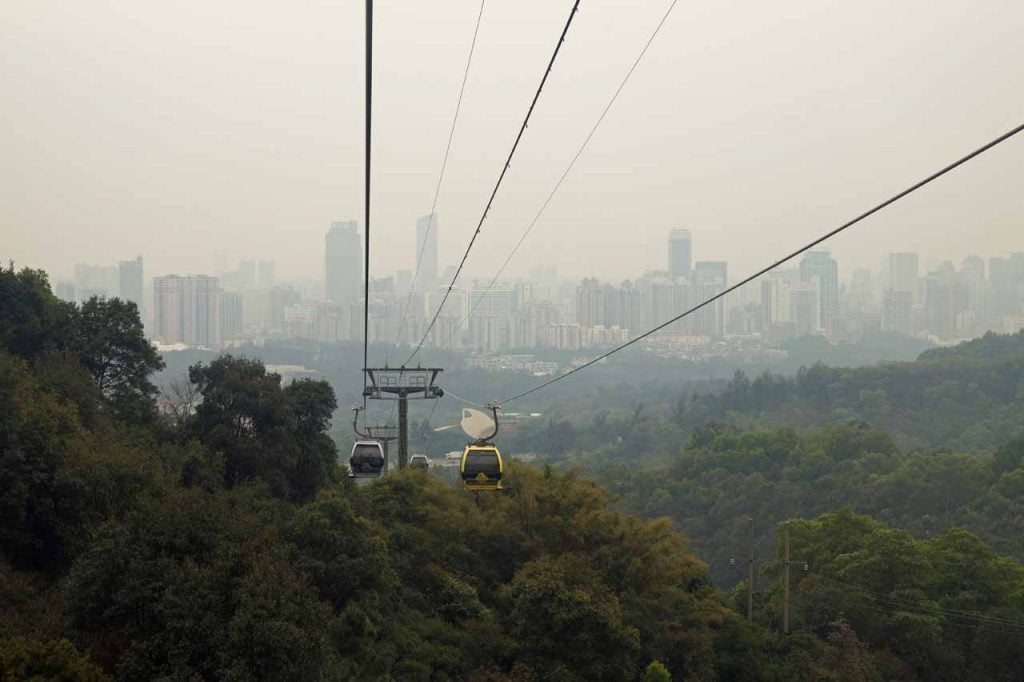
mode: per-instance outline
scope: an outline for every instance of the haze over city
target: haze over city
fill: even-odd
[[[323,277],[323,238],[332,221],[362,221],[362,7],[305,2],[286,11],[274,3],[220,2],[114,4],[6,2],[0,27],[1,148],[0,217],[4,257],[69,279],[75,262],[106,264],[144,254],[147,276],[215,272],[218,251],[230,262],[274,259],[277,280]],[[670,228],[690,229],[699,259],[728,260],[733,279],[844,220],[1010,127],[1024,109],[1024,5],[989,1],[973,3],[802,2],[684,7],[673,14],[508,271],[523,278],[537,262],[557,262],[559,277],[620,281],[665,266],[665,239]],[[451,1],[379,6],[376,19],[374,190],[371,274],[383,277],[414,268],[416,219],[428,213],[473,29],[476,9]],[[581,10],[463,278],[489,277],[529,222],[586,135],[668,3],[592,1]],[[556,36],[563,8],[548,1],[487,4],[439,203],[439,269],[456,263],[480,213]],[[966,255],[1005,255],[1021,249],[1023,142],[1015,139],[829,244],[845,280],[854,268],[881,268],[888,252],[919,251],[922,271]]]

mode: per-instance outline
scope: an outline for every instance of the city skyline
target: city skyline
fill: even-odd
[[[919,253],[889,252],[878,269],[856,269],[840,278],[839,260],[828,250],[818,248],[664,329],[696,340],[683,342],[689,346],[728,337],[753,337],[771,343],[797,336],[820,334],[833,342],[848,342],[874,332],[889,331],[946,342],[967,338],[988,330],[1013,331],[1024,326],[1024,252],[989,256],[965,255],[957,265],[949,260],[932,269],[921,269]],[[426,336],[427,346],[495,352],[519,347],[583,348],[623,342],[724,291],[730,284],[728,261],[701,260],[692,232],[673,228],[666,233],[667,270],[649,270],[617,283],[595,278],[559,278],[555,270],[537,266],[531,279],[511,278],[493,284],[473,278],[453,289],[432,333]],[[161,343],[212,346],[266,337],[290,337],[331,342],[362,338],[362,292],[358,276],[361,241],[357,221],[332,222],[324,243],[325,287],[307,286],[301,290],[286,280],[275,284],[275,261],[242,261],[234,271],[222,263],[220,276],[170,274],[152,278],[152,301],[138,300],[150,336]],[[412,290],[412,273],[400,270],[393,276],[373,278],[370,284],[370,340],[412,344],[426,332],[427,319],[441,301],[445,285],[421,283]],[[136,297],[143,270],[143,257],[111,266],[77,263],[74,282],[54,281],[54,290],[65,299],[79,301],[92,295]],[[416,225],[421,242],[425,234],[425,220]]]

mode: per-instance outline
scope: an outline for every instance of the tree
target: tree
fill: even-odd
[[[298,382],[282,390],[279,375],[267,372],[261,361],[224,355],[205,366],[197,363],[189,369],[189,379],[202,395],[202,401],[196,408],[190,431],[209,451],[222,453],[224,460],[224,484],[229,487],[254,479],[266,481],[275,495],[292,499],[303,500],[312,498],[321,486],[337,474],[337,451],[327,433],[330,416],[336,406],[333,390],[325,381]]]
[[[29,680],[35,682],[56,681],[65,682],[106,682],[112,680],[103,671],[66,640],[43,642],[22,637],[16,637],[0,642],[0,680]]]
[[[115,298],[106,300],[94,296],[84,303],[73,319],[67,346],[76,353],[80,363],[91,375],[97,387],[119,416],[135,421],[150,419],[156,414],[154,400],[157,390],[150,380],[150,375],[164,366],[155,348],[146,340],[136,304]]]
[[[671,682],[671,675],[668,669],[659,661],[654,660],[650,663],[645,670],[644,678],[644,682]]]
[[[31,358],[45,349],[60,348],[63,331],[67,326],[73,307],[58,300],[50,290],[46,273],[40,270],[23,269],[16,272],[12,263],[7,269],[0,267],[0,348],[23,358]]]
[[[179,431],[185,431],[202,397],[197,385],[192,382],[186,372],[184,375],[170,381],[161,392],[161,396],[168,407],[166,417]]]
[[[635,678],[633,661],[640,648],[638,631],[623,621],[621,606],[613,593],[601,581],[597,573],[580,558],[571,553],[556,557],[544,557],[524,565],[517,573],[510,586],[512,632],[519,643],[520,655],[526,664],[538,670],[546,670],[546,679],[619,680]]]

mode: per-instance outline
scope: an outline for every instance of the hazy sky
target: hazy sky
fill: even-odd
[[[324,234],[330,220],[362,219],[363,3],[359,1],[168,0],[0,0],[0,256],[65,275],[76,261],[107,264],[143,253],[148,275],[212,271],[214,250],[228,250],[229,260],[275,258],[279,276],[321,276]],[[1024,120],[1024,2],[988,0],[764,1],[703,3],[681,2],[510,270],[521,275],[537,262],[557,262],[561,275],[621,279],[663,264],[668,229],[687,226],[694,234],[696,259],[729,259],[733,278],[833,226]],[[476,0],[382,1],[376,7],[372,270],[383,275],[414,264],[415,218],[429,209],[479,4]],[[467,268],[469,276],[490,275],[546,197],[671,0],[585,0]],[[482,209],[571,5],[571,0],[488,0],[439,205],[441,267],[457,262]],[[1024,140],[1024,134],[833,243],[842,270],[878,265],[887,250],[920,250],[929,259],[1024,250]]]

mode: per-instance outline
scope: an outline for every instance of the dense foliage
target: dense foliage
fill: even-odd
[[[866,420],[897,435],[907,445],[964,449],[993,448],[1024,431],[1024,331],[1008,336],[992,334],[952,348],[928,350],[915,361],[856,368],[839,368],[817,365],[802,369],[792,378],[766,373],[752,379],[739,372],[721,393],[697,395],[684,406],[680,419],[685,426],[696,427],[708,420],[724,420],[741,425],[812,425],[852,419]]]
[[[794,634],[780,635],[778,565],[762,562],[755,623],[746,622],[714,584],[675,523],[617,512],[610,492],[570,471],[510,464],[501,494],[474,496],[425,472],[409,470],[359,488],[351,486],[327,432],[337,400],[329,384],[315,380],[284,384],[258,360],[228,356],[192,364],[186,380],[157,408],[150,375],[159,364],[142,335],[135,310],[115,300],[68,307],[51,297],[42,273],[1,271],[0,336],[0,679],[75,680],[125,679],[688,680],[1013,679],[1019,667],[1024,568],[1014,559],[999,558],[977,537],[945,525],[973,522],[962,508],[1015,525],[1024,488],[1024,441],[1011,441],[989,459],[900,451],[884,433],[855,424],[802,435],[785,430],[748,434],[713,424],[697,430],[689,446],[668,469],[646,475],[622,464],[611,447],[594,456],[623,503],[656,515],[672,514],[699,539],[698,549],[717,563],[714,522],[733,529],[737,515],[767,507],[776,491],[835,487],[817,507],[806,492],[795,493],[778,519],[836,509],[850,484],[867,486],[879,517],[936,537],[925,541],[847,511],[793,524],[793,548],[812,569],[794,579]],[[569,450],[577,431],[565,420],[545,425]],[[638,428],[648,421],[641,410],[621,416]],[[961,501],[974,492],[992,508]]]
[[[695,540],[719,584],[732,585],[744,576],[729,571],[729,558],[745,555],[746,517],[754,516],[758,553],[768,552],[776,526],[786,519],[848,508],[922,536],[935,537],[952,527],[966,527],[1001,551],[1024,560],[1024,438],[1013,439],[999,448],[995,456],[959,454],[946,451],[899,450],[887,434],[859,422],[847,422],[804,434],[788,428],[740,433],[735,427],[712,423],[696,431],[688,446],[668,466],[636,470],[620,460],[607,457],[598,465],[602,482],[620,497],[622,506],[648,516],[670,515]]]

